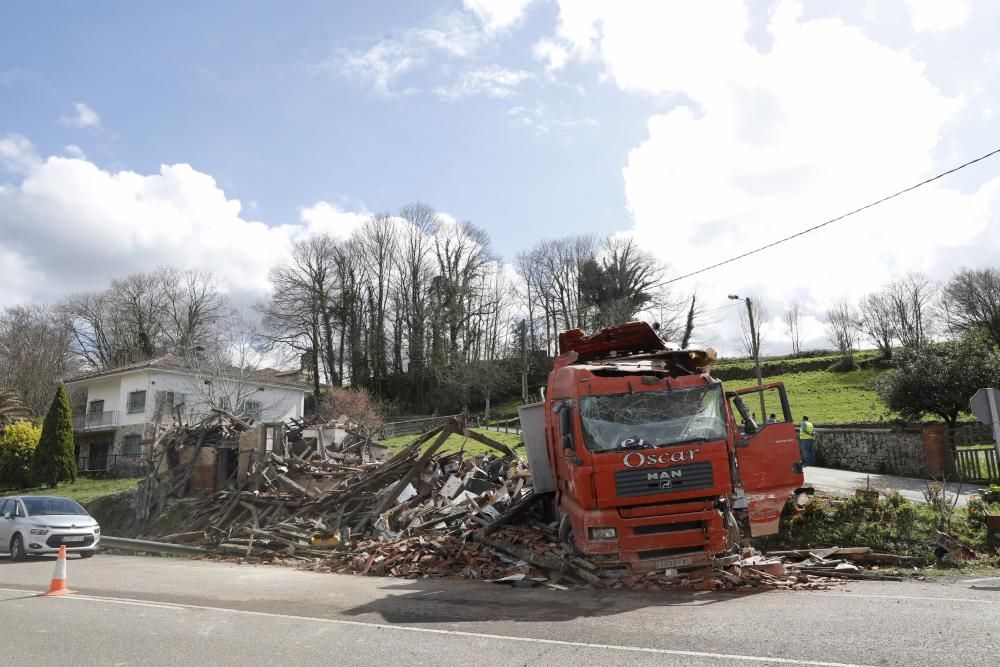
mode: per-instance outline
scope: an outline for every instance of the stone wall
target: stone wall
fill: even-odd
[[[863,472],[925,478],[930,474],[927,463],[920,426],[904,426],[891,428],[841,428],[817,427],[815,444],[817,463],[821,466]]]

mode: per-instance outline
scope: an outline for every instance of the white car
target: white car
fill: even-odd
[[[9,496],[0,498],[0,550],[6,550],[13,561],[23,561],[30,555],[58,553],[60,546],[66,546],[68,552],[78,553],[85,559],[96,554],[100,537],[100,526],[78,502],[67,498],[47,496]]]

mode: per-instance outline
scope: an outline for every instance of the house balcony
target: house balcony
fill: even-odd
[[[105,430],[114,430],[118,425],[118,411],[105,411],[73,416],[73,429],[77,432],[87,432]]]

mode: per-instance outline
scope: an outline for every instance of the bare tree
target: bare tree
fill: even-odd
[[[949,280],[945,288],[942,301],[948,326],[955,332],[961,332],[979,329],[986,331],[999,346],[1000,344],[1000,271],[994,268],[970,269],[963,269]]]
[[[317,235],[298,242],[293,246],[289,260],[272,268],[269,274],[273,288],[271,300],[257,305],[257,309],[263,317],[263,324],[273,349],[289,351],[308,362],[314,396],[318,399],[324,376],[328,384],[339,385],[340,379],[333,341],[333,322],[335,307],[333,300],[334,283],[337,276],[335,261],[337,250],[336,241],[328,235]]]
[[[8,307],[0,313],[0,386],[16,390],[23,399],[25,407],[34,415],[44,415],[48,407],[57,383],[74,369],[70,346],[71,342],[69,329],[56,316],[50,307],[38,305]]]
[[[850,368],[854,366],[854,354],[858,346],[859,336],[858,319],[850,304],[845,298],[834,304],[834,307],[827,311],[827,319],[826,334],[829,341],[836,347],[840,354],[845,368]]]
[[[891,359],[893,354],[893,345],[896,338],[896,309],[894,308],[892,296],[886,290],[866,295],[860,302],[859,315],[859,325],[863,334],[880,352],[883,359]]]
[[[934,327],[933,311],[940,290],[937,284],[919,273],[911,273],[900,279],[888,284],[887,293],[893,310],[894,328],[896,336],[903,347],[921,348],[932,338]]]
[[[802,351],[801,342],[801,331],[800,327],[801,319],[801,305],[797,302],[793,302],[786,310],[783,317],[785,332],[790,338],[793,354],[798,354]]]
[[[195,350],[184,357],[186,369],[190,375],[186,394],[197,398],[193,403],[206,407],[224,409],[238,416],[259,420],[264,412],[279,406],[277,401],[266,403],[262,398],[264,388],[260,386],[260,371],[266,366],[268,343],[261,335],[255,322],[237,313],[220,323],[216,336],[208,348],[202,351]],[[284,410],[292,406],[280,406]]]
[[[387,315],[394,277],[393,271],[397,260],[398,232],[396,221],[387,213],[375,214],[362,226],[357,235],[357,243],[363,258],[361,268],[366,274],[365,285],[369,319],[368,323],[373,385],[376,396],[382,396],[388,374],[388,354]]]
[[[428,317],[428,291],[433,271],[432,257],[433,245],[431,235],[438,223],[437,213],[429,206],[420,202],[402,207],[400,216],[406,224],[401,235],[398,272],[400,285],[401,301],[406,329],[408,372],[412,379],[422,376],[425,364],[426,344],[426,329]]]
[[[211,272],[199,268],[181,271],[168,267],[158,271],[162,281],[164,293],[165,323],[163,333],[166,345],[171,350],[178,354],[195,347],[203,347],[210,342],[215,327],[230,311],[228,300],[220,291],[218,281]]]
[[[765,331],[770,316],[766,307],[759,300],[749,300],[746,306],[740,312],[740,343],[744,352],[752,359],[759,359],[763,341],[765,340]]]

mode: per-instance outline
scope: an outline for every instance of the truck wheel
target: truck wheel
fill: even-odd
[[[558,528],[558,533],[559,541],[569,549],[571,553],[575,553],[576,549],[574,542],[574,537],[571,523],[567,514],[562,514],[560,520]]]

